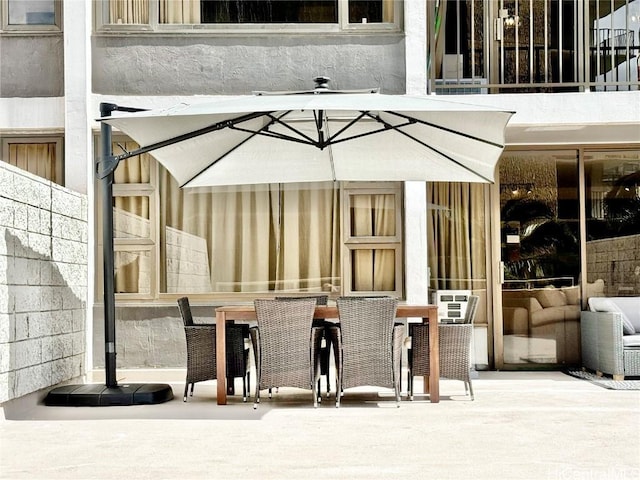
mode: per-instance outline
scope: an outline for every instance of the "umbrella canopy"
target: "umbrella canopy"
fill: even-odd
[[[174,176],[182,187],[198,187],[224,185],[328,181],[438,181],[493,182],[495,167],[503,148],[506,125],[513,113],[429,96],[385,95],[377,93],[357,93],[318,89],[296,94],[258,94],[226,98],[201,103],[181,104],[168,109],[119,114],[101,119],[129,136],[141,146],[140,150],[116,158],[149,151]]]

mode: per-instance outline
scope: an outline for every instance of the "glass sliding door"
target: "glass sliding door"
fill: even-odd
[[[607,150],[585,152],[586,230],[587,235],[586,250],[587,275],[586,296],[636,296],[640,294],[640,150]]]
[[[580,260],[578,182],[578,151],[563,151],[548,151],[506,152],[499,164],[500,218],[502,284],[502,327],[503,360],[505,368],[533,368],[580,364],[579,336],[580,300]]]

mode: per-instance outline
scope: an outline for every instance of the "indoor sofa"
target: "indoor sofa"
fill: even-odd
[[[551,287],[503,291],[503,310],[504,334],[554,341],[555,345],[555,359],[549,357],[549,361],[560,364],[567,364],[578,365],[580,361],[579,341],[580,301],[579,287],[573,287],[555,288]]]
[[[588,300],[589,311],[581,312],[581,341],[583,366],[600,374],[612,375],[615,380],[621,380],[629,376],[640,376],[640,297],[593,297]]]

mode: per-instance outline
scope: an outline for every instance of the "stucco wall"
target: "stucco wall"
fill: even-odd
[[[309,89],[314,87],[313,78],[319,75],[330,76],[332,88],[347,89],[379,87],[384,94],[405,94],[405,65],[404,34],[372,35],[279,35],[228,36],[97,36],[92,39],[94,44],[92,62],[93,92],[105,95],[190,95],[247,94],[254,90],[272,91]]]
[[[0,68],[0,97],[55,97],[62,96],[64,91],[63,42],[62,33],[54,35],[21,36],[12,36],[4,35],[0,36],[0,65],[7,68]]]
[[[116,307],[116,368],[186,368],[186,343],[183,325],[176,303],[168,306],[156,305],[147,306],[133,305]],[[93,368],[104,368],[105,351],[104,336],[104,310],[102,305],[96,305],[93,310],[94,325],[93,346]],[[215,306],[203,306],[191,305],[195,323],[215,323]]]
[[[41,389],[78,376],[85,373],[87,276],[87,202],[86,197],[6,164],[0,161],[0,403]]]

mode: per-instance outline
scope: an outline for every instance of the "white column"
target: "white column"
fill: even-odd
[[[406,94],[421,95],[426,93],[427,71],[427,4],[428,0],[410,0],[404,2],[405,57],[406,69]]]
[[[410,181],[405,183],[405,261],[406,299],[408,303],[419,304],[428,303],[428,287],[429,283],[427,253],[427,237],[426,233],[427,217],[426,182]],[[406,94],[421,95],[426,94],[427,68],[427,47],[426,43],[427,35],[427,17],[426,12],[427,0],[413,0],[404,2],[405,7],[404,20],[405,27]]]
[[[63,15],[64,49],[64,71],[65,151],[65,186],[75,191],[86,194],[88,190],[88,183],[93,171],[88,107],[90,96],[90,71],[91,67],[90,56],[91,10],[92,2],[78,1],[64,2]],[[97,116],[99,112],[93,112],[93,116]]]
[[[90,373],[93,367],[93,317],[95,262],[94,247],[95,243],[94,216],[93,174],[94,170],[91,125],[92,118],[97,117],[99,112],[89,112],[91,96],[91,37],[92,19],[91,10],[94,2],[82,1],[64,1],[63,16],[64,52],[64,71],[65,79],[64,98],[65,164],[65,187],[87,195],[88,234],[87,251],[87,293],[85,319],[85,372]]]

